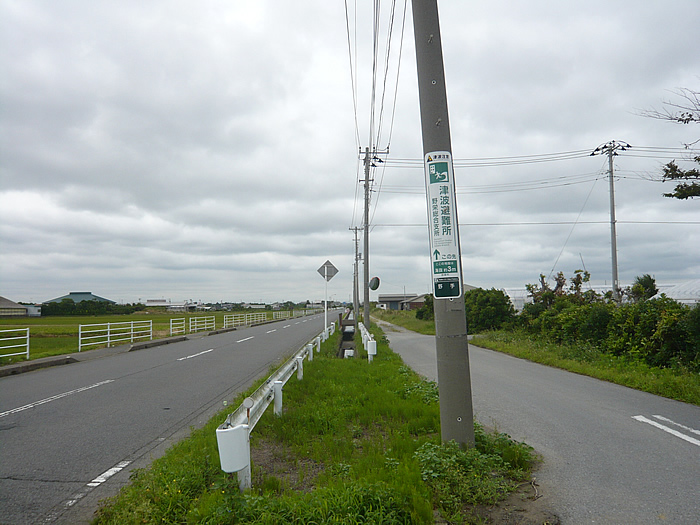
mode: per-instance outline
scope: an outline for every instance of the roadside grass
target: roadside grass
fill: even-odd
[[[417,319],[414,311],[385,310],[381,309],[373,309],[370,316],[395,324],[424,335],[435,335],[435,324],[433,320],[425,320]]]
[[[40,358],[77,352],[78,346],[79,325],[115,323],[134,321],[146,321],[151,320],[153,324],[153,339],[162,339],[170,336],[170,320],[186,318],[186,327],[189,328],[189,317],[214,316],[217,329],[223,327],[224,315],[242,312],[188,313],[167,313],[160,311],[142,311],[133,314],[125,315],[79,316],[61,316],[10,318],[0,318],[0,329],[25,328],[30,328],[30,360]],[[0,366],[26,360],[24,356],[15,356],[8,358],[0,358]],[[88,351],[106,346],[107,345],[93,345],[81,351]],[[129,342],[121,342],[120,344],[129,344]],[[4,353],[0,348],[0,354]],[[270,320],[273,315],[269,314]],[[146,341],[141,339],[137,341]]]
[[[700,405],[700,374],[680,369],[652,367],[640,361],[602,352],[590,345],[574,345],[556,344],[532,337],[521,331],[494,331],[478,335],[474,340],[475,345],[506,353],[535,362],[563,369],[661,396],[693,404]]]
[[[677,368],[663,368],[652,367],[640,361],[601,352],[590,344],[569,345],[557,344],[533,337],[525,332],[514,330],[501,330],[475,335],[472,343],[477,346],[490,349],[549,366],[555,367],[669,398],[693,404],[700,405],[700,374]],[[434,333],[434,323],[416,319],[415,312],[399,312],[387,315],[386,311],[376,309],[371,312],[374,317],[396,324],[420,333]],[[424,324],[423,329],[415,329],[420,323]]]
[[[193,430],[190,438],[174,446],[148,469],[133,472],[131,483],[99,509],[94,524],[151,523],[223,524],[338,523],[428,524],[438,518],[454,523],[484,523],[476,505],[495,503],[528,478],[536,458],[530,446],[512,441],[503,434],[485,432],[481,426],[475,425],[477,446],[464,451],[453,443],[441,446],[439,434],[439,409],[436,385],[420,378],[390,350],[386,340],[377,329],[378,352],[371,364],[365,359],[337,359],[338,332],[322,345],[321,353],[304,363],[304,380],[291,379],[284,388],[284,414],[279,418],[268,409],[251,434],[253,489],[240,494],[236,476],[220,471],[215,431],[231,408],[222,411],[199,430]],[[233,408],[258,385],[233,400]]]

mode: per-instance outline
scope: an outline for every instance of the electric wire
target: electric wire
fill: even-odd
[[[350,74],[352,96],[354,117],[356,147],[360,148],[360,141],[357,103],[356,64],[353,63],[353,58],[350,31],[350,25],[347,0],[344,1],[345,7],[346,31],[347,39]],[[355,27],[356,25],[356,17],[355,19]]]

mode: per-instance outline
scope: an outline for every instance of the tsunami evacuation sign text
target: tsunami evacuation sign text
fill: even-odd
[[[462,296],[462,277],[459,244],[459,234],[457,220],[455,190],[451,153],[446,151],[426,153],[425,163],[426,191],[427,195],[429,218],[431,265],[433,288],[433,297],[438,298],[456,298]]]

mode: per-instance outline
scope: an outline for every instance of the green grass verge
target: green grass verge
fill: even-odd
[[[676,369],[660,369],[636,360],[604,353],[589,345],[568,345],[556,344],[534,338],[522,332],[496,331],[479,335],[472,341],[475,345],[495,350],[543,364],[563,369],[665,397],[693,404],[700,405],[700,374]]]
[[[371,311],[371,316],[406,328],[413,331],[426,335],[435,335],[435,324],[433,320],[421,320],[416,318],[415,311],[409,311],[389,310],[375,309]]]
[[[176,445],[147,469],[134,472],[131,483],[100,509],[94,524],[152,523],[263,524],[298,523],[383,523],[387,524],[434,523],[435,509],[452,523],[481,523],[473,505],[492,503],[504,497],[516,484],[527,478],[535,459],[531,447],[512,441],[502,434],[487,433],[476,424],[476,448],[464,451],[453,444],[440,445],[438,397],[435,384],[422,380],[389,349],[386,340],[377,332],[378,353],[371,365],[364,359],[336,359],[337,334],[322,345],[322,353],[304,364],[304,380],[290,379],[284,390],[284,414],[277,418],[269,408],[251,434],[253,489],[241,495],[235,475],[220,472],[215,430],[229,410],[223,411],[201,429],[193,431],[190,438]],[[233,401],[233,406],[242,401],[243,394]]]
[[[524,332],[503,330],[476,335],[473,344],[546,365],[551,366],[625,386],[657,395],[693,404],[700,405],[700,374],[678,369],[663,369],[649,366],[642,362],[601,352],[591,345],[565,345],[552,343],[540,338],[535,338]],[[434,322],[423,321],[415,318],[415,312],[386,312],[378,309],[371,312],[373,316],[417,332],[427,334],[434,334]]]

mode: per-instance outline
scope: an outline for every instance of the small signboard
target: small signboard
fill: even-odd
[[[330,281],[338,272],[338,269],[328,260],[317,270],[320,275],[326,279],[326,281]]]
[[[438,151],[426,154],[424,159],[426,188],[429,221],[431,265],[434,298],[456,298],[462,296],[462,278],[456,205],[456,194],[451,153],[446,151]]]

